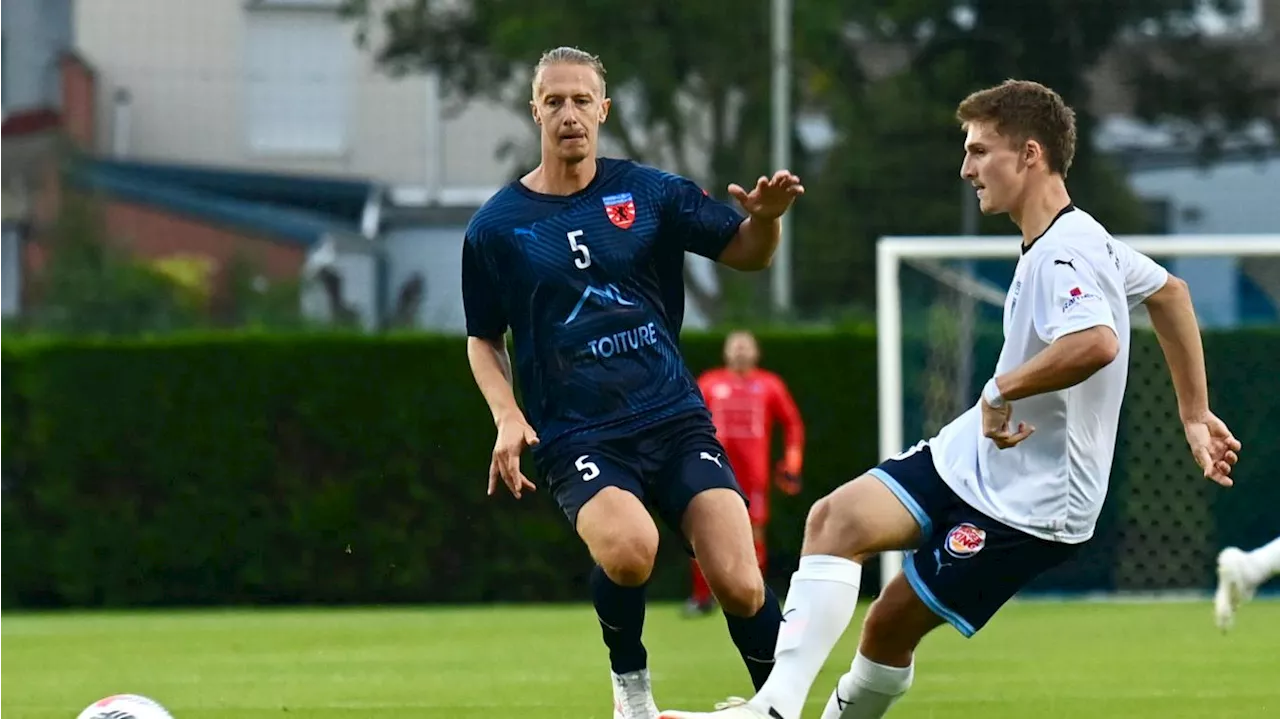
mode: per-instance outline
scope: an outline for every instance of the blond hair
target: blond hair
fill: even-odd
[[[536,96],[538,86],[542,71],[547,67],[556,64],[573,64],[587,66],[594,70],[600,81],[601,94],[604,95],[606,70],[599,57],[578,48],[569,46],[561,46],[544,52],[535,66],[532,81],[533,92]]]

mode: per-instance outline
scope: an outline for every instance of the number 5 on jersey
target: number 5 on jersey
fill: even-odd
[[[580,257],[574,257],[574,265],[580,269],[587,269],[591,264],[591,257],[588,247],[583,243],[578,242],[577,238],[585,233],[581,230],[575,230],[567,233],[567,235],[571,249],[575,253],[580,253]]]
[[[582,455],[576,461],[575,466],[578,471],[583,472],[582,481],[589,481],[600,475],[600,471],[597,464],[588,460],[589,455]]]

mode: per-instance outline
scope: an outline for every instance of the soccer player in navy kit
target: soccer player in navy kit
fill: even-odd
[[[596,560],[591,580],[595,608],[611,660],[615,719],[654,719],[658,713],[651,690],[642,633],[645,589],[657,551],[658,533],[646,503],[680,536],[697,556],[755,686],[760,687],[770,672],[782,613],[758,570],[747,508],[693,375],[684,365],[678,345],[684,302],[684,252],[693,252],[746,272],[767,268],[778,243],[780,217],[803,191],[798,178],[785,170],[759,180],[750,191],[733,184],[728,189],[747,214],[714,199],[689,180],[632,162],[597,157],[597,131],[610,112],[600,60],[576,48],[558,48],[543,55],[534,72],[532,114],[541,131],[541,164],[497,193],[475,214],[465,233],[462,268],[469,359],[474,376],[492,412],[498,432],[488,477],[490,495],[501,481],[518,498],[536,487],[520,470],[521,451],[529,446],[542,479]],[[525,411],[516,404],[504,335],[511,328]]]

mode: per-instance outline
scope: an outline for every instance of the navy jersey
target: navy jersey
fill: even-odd
[[[512,329],[516,369],[525,412],[541,441],[534,452],[544,452],[566,433],[625,434],[677,415],[707,411],[695,381],[679,353],[678,338],[684,315],[684,252],[689,251],[716,260],[735,234],[743,218],[733,207],[708,197],[696,184],[682,177],[628,161],[601,158],[591,184],[571,196],[544,195],[513,181],[480,207],[467,228],[462,257],[462,283],[468,335],[492,340]]]

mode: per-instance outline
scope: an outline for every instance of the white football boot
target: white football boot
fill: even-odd
[[[611,672],[614,702],[614,719],[658,719],[658,710],[653,697],[649,671],[644,669],[619,675]]]
[[[776,712],[763,713],[748,704],[746,700],[739,697],[730,697],[726,702],[716,703],[714,712],[689,712],[670,710],[664,711],[659,715],[659,719],[778,719]]]
[[[1218,583],[1214,598],[1214,609],[1217,626],[1224,632],[1232,626],[1236,612],[1241,604],[1253,596],[1256,586],[1251,580],[1251,573],[1247,565],[1249,560],[1245,552],[1235,547],[1228,547],[1220,552],[1217,559],[1217,567]]]

